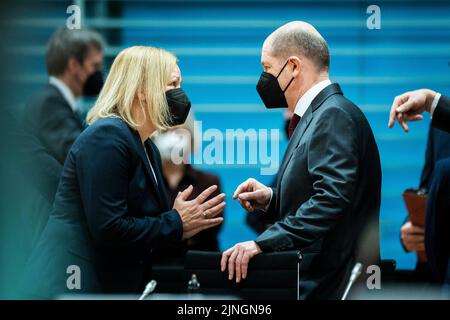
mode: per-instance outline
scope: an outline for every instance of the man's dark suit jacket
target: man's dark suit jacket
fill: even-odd
[[[432,124],[435,128],[450,132],[450,97],[447,97],[443,95],[441,95],[438,104],[435,109],[433,115]]]
[[[171,209],[167,201],[163,180],[160,156],[156,146],[148,139],[145,144],[157,181],[155,181],[138,132],[132,129],[120,118],[106,118],[97,121],[83,132],[73,145],[66,160],[55,199],[54,208],[47,225],[29,261],[23,284],[26,293],[34,297],[53,297],[61,293],[96,292],[114,292],[129,293],[141,290],[150,276],[152,248],[181,241],[183,231],[182,222],[176,210]],[[79,266],[81,273],[81,289],[68,290],[66,283],[70,274],[66,273],[67,268],[72,265]]]
[[[444,282],[449,286],[450,284],[450,232],[449,234],[450,226],[450,158],[437,161],[432,176],[427,205],[425,228],[425,244],[428,264],[437,280]]]
[[[424,165],[422,169],[420,180],[419,188],[429,190],[435,165],[440,159],[450,158],[450,133],[437,129],[430,125],[428,134]],[[428,263],[417,261],[413,276],[414,280],[423,281],[433,281],[433,276],[430,270]],[[405,251],[407,251],[403,244],[403,242],[400,238],[400,242]],[[410,220],[407,215],[404,222],[405,223]]]
[[[365,255],[364,262],[375,263],[379,261],[378,223],[381,192],[381,170],[378,150],[369,123],[358,107],[344,97],[338,84],[331,84],[321,91],[312,102],[297,126],[289,143],[278,173],[277,187],[273,189],[273,196],[266,214],[270,214],[277,222],[260,235],[256,241],[263,252],[281,251],[299,249],[303,255],[303,260],[300,265],[300,299],[340,299],[347,284],[353,265]]]
[[[24,114],[24,128],[37,138],[44,148],[48,149],[53,157],[63,164],[68,153],[73,143],[80,134],[83,129],[82,123],[79,117],[72,109],[61,93],[55,86],[48,84],[35,96],[31,99],[30,103],[26,106]]]

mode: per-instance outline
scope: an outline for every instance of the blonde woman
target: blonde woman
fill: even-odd
[[[54,209],[41,238],[29,261],[23,283],[27,297],[50,298],[62,293],[94,292],[111,293],[138,293],[151,278],[151,263],[152,249],[169,244],[178,243],[193,236],[203,230],[219,225],[224,220],[219,215],[225,206],[223,193],[205,201],[216,190],[217,186],[209,187],[193,200],[187,201],[192,191],[192,186],[179,193],[172,205],[167,202],[159,152],[149,137],[155,132],[185,122],[191,103],[180,86],[182,80],[176,57],[170,53],[158,48],[139,46],[123,50],[116,58],[97,101],[87,117],[88,127],[75,142],[67,157],[54,203]]]

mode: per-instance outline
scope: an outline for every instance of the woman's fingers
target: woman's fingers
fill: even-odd
[[[227,203],[223,202],[211,208],[204,211],[204,216],[207,218],[211,218],[216,216],[223,211]]]
[[[197,203],[201,204],[217,189],[217,185],[213,185],[203,191],[203,192],[194,200],[198,202]]]
[[[221,217],[217,217],[219,218],[209,219],[203,219],[199,224],[199,225],[184,233],[183,238],[184,239],[188,239],[194,236],[198,233],[202,231],[216,226],[221,224],[223,222],[223,218]]]
[[[201,207],[204,210],[206,210],[215,206],[219,204],[225,199],[226,195],[223,193],[220,194],[202,204]]]
[[[193,186],[191,185],[177,195],[177,198],[181,198],[182,200],[186,201],[188,197],[192,194],[193,188]]]

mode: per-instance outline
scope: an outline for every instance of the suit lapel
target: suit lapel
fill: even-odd
[[[158,185],[157,181],[156,181],[151,169],[150,164],[144,149],[139,133],[135,130],[131,129],[133,131],[133,135],[135,139],[136,145],[137,150],[140,157],[143,162],[146,169],[147,174],[151,181],[154,189],[156,193],[157,198],[161,206],[166,207],[167,203],[163,199],[161,193],[161,189],[163,186]],[[153,150],[147,146],[147,151],[151,162],[154,157]],[[152,164],[156,177],[158,174],[158,168],[154,165],[153,160]],[[164,180],[158,180],[160,185]],[[144,143],[148,144],[148,140]]]
[[[292,135],[285,153],[278,173],[277,180],[277,199],[280,199],[280,188],[282,179],[287,166],[293,154],[293,152],[299,144],[302,137],[307,129],[313,118],[314,111],[318,109],[323,103],[327,99],[334,94],[342,94],[339,84],[331,84],[323,89],[313,100],[298,124]],[[276,208],[279,208],[278,202]]]
[[[157,191],[158,189],[159,198],[164,209],[168,211],[169,207],[168,198],[166,189],[165,180],[163,176],[163,172],[160,155],[155,144],[149,138],[146,142],[147,150],[150,151],[149,155],[151,163],[154,169],[155,175],[158,182]]]
[[[292,156],[293,152],[298,145],[302,137],[309,125],[312,119],[312,110],[310,106],[302,117],[293,133],[288,145],[281,164],[280,167],[277,179],[277,185],[278,191],[280,188],[280,184],[284,173],[288,163]]]

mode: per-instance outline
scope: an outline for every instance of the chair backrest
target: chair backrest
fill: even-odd
[[[200,293],[207,294],[228,294],[238,296],[244,299],[290,299],[294,300],[299,298],[299,274],[300,262],[302,257],[299,251],[291,251],[272,253],[266,253],[255,256],[249,263],[249,269],[247,278],[237,285],[234,281],[228,280],[227,273],[220,271],[221,252],[216,252],[188,251],[185,262],[185,279],[186,287],[193,274],[195,274],[200,284]]]

